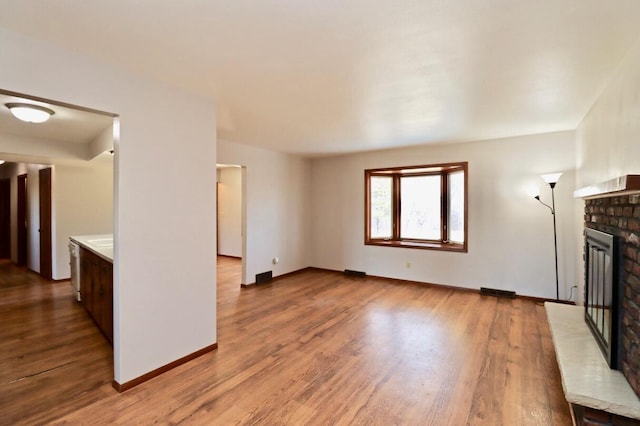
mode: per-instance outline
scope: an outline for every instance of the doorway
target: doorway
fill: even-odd
[[[46,106],[56,112],[50,121],[34,125],[21,123],[6,110],[1,111],[3,124],[0,133],[3,137],[30,140],[30,145],[15,143],[12,150],[0,153],[0,160],[4,160],[2,177],[10,176],[11,202],[2,203],[2,207],[9,206],[12,237],[10,256],[15,264],[8,262],[0,272],[0,282],[12,285],[28,281],[30,286],[47,288],[37,292],[42,298],[33,300],[27,292],[19,293],[13,306],[21,312],[31,309],[41,316],[53,309],[52,317],[59,314],[76,321],[90,319],[82,306],[76,303],[74,294],[68,283],[69,257],[68,244],[69,236],[113,232],[113,206],[117,168],[113,166],[117,158],[113,150],[118,136],[119,122],[115,114],[0,89],[0,103],[21,102]],[[39,333],[40,341],[54,344],[59,337],[55,327]],[[6,327],[21,327],[11,318],[2,325]],[[95,347],[87,345],[85,353],[91,353]],[[97,330],[92,329],[98,339],[104,339]],[[114,377],[112,364],[110,368],[109,381]],[[114,359],[113,349],[109,349],[109,358]],[[51,304],[51,297],[62,302]],[[87,205],[102,207],[90,210]],[[28,268],[19,268],[15,265],[26,265]],[[25,361],[16,358],[17,363]]]
[[[239,165],[217,164],[217,186],[216,195],[217,207],[216,211],[217,233],[217,256],[241,260],[241,270],[244,271],[246,259],[245,216],[245,184],[246,168]],[[238,286],[242,283],[243,276],[238,275]]]
[[[0,104],[13,103],[24,103],[42,106],[54,111],[51,119],[34,125],[22,122],[12,115],[8,108],[0,110],[1,127],[0,135],[10,141],[13,148],[0,154],[0,160],[4,161],[2,178],[11,178],[10,227],[11,237],[9,258],[19,266],[25,266],[48,279],[61,280],[68,279],[70,274],[67,243],[69,236],[95,233],[99,234],[113,232],[113,222],[114,140],[117,136],[117,115],[85,107],[0,89]],[[91,210],[86,207],[99,205],[103,208]],[[28,139],[29,144],[19,143]]]

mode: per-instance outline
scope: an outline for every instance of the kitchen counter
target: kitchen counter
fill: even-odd
[[[113,340],[113,236],[109,234],[97,234],[93,235],[71,236],[70,241],[79,245],[79,272],[78,289],[80,297],[78,299],[82,304],[99,329],[111,344]]]
[[[93,235],[70,236],[70,240],[78,244],[82,247],[92,252],[105,260],[113,263],[113,234],[95,234]]]

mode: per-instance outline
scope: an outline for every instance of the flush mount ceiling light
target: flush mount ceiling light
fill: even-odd
[[[55,112],[48,108],[37,105],[24,103],[7,103],[5,105],[15,117],[23,121],[33,123],[41,123],[47,121]]]

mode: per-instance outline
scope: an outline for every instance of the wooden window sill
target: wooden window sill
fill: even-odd
[[[432,242],[410,241],[383,240],[369,240],[365,241],[365,245],[383,246],[388,247],[408,248],[430,250],[448,251],[466,253],[467,249],[466,245],[457,243],[446,243]]]

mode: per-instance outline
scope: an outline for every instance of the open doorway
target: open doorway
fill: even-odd
[[[116,114],[6,90],[0,88],[0,135],[3,147],[0,157],[0,178],[8,198],[3,200],[0,221],[2,225],[0,254],[17,266],[25,267],[48,280],[58,281],[70,279],[70,272],[68,243],[70,236],[88,234],[113,234],[114,224],[115,140],[118,136],[119,122]],[[45,119],[33,118],[32,111],[45,112]],[[32,112],[25,116],[25,109]]]
[[[118,115],[66,103],[0,89],[0,132],[3,148],[0,158],[0,178],[9,179],[11,196],[9,205],[10,225],[10,261],[19,266],[25,266],[51,280],[64,280],[69,278],[68,239],[70,235],[113,232],[114,166],[114,141]],[[10,107],[27,105],[50,111],[48,120],[36,123],[20,120]]]
[[[51,406],[59,406],[80,397],[95,385],[108,386],[114,378],[113,349],[76,298],[76,294],[69,284],[70,271],[69,236],[114,233],[114,207],[117,152],[113,152],[118,130],[118,115],[0,89],[0,135],[3,147],[0,156],[0,179],[9,180],[11,196],[9,206],[11,238],[10,261],[0,262],[0,304],[7,314],[3,327],[8,336],[15,332],[21,336],[21,344],[6,346],[2,354],[8,361],[3,385],[10,386],[15,395],[33,395],[36,391],[50,396],[36,415],[48,412]],[[21,122],[10,112],[7,102],[37,105],[53,111],[49,121],[42,123]],[[61,383],[80,374],[86,379],[64,392],[58,392]]]
[[[217,247],[218,263],[225,266],[226,281],[232,280],[239,287],[242,281],[242,274],[246,253],[245,247],[246,241],[245,222],[245,195],[244,195],[246,168],[239,165],[217,164],[217,188],[216,192],[217,204],[216,218],[217,222]]]

